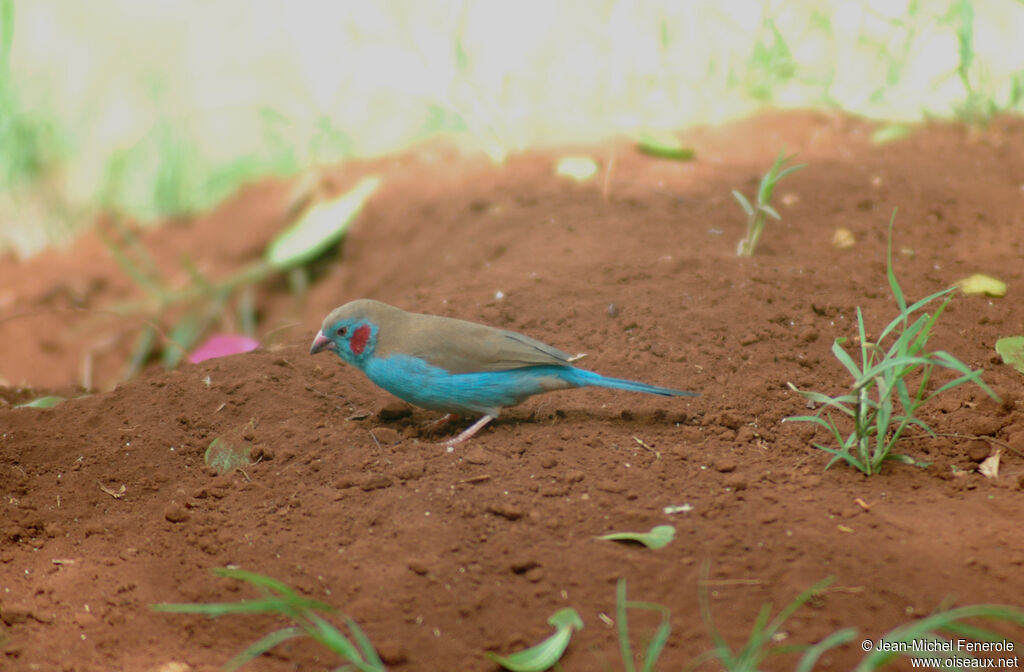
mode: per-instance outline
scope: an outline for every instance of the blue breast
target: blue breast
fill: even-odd
[[[501,408],[518,404],[530,396],[544,392],[578,386],[572,379],[577,370],[567,366],[535,366],[501,371],[452,374],[421,359],[406,355],[392,355],[385,358],[371,358],[364,367],[365,373],[374,383],[405,401],[427,409],[464,415],[485,414],[497,417]]]

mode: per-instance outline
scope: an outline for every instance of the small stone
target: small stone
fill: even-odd
[[[374,642],[375,647],[382,662],[388,665],[396,666],[404,664],[408,661],[408,655],[404,643],[399,640],[381,639]]]
[[[156,668],[155,668],[154,672],[192,672],[193,668],[186,663],[177,661],[171,661],[163,664]]]
[[[10,626],[26,622],[34,618],[34,609],[30,605],[22,604],[7,604],[0,606],[0,619],[5,624]]]
[[[512,561],[509,566],[512,572],[518,574],[523,574],[531,570],[539,567],[541,563],[530,557],[521,557]]]
[[[584,480],[585,476],[584,472],[580,470],[568,470],[565,475],[565,480],[570,483],[575,483],[580,482]]]
[[[980,462],[987,458],[991,453],[990,448],[987,442],[982,440],[972,440],[967,443],[965,447],[965,452],[968,458],[974,462]]]
[[[524,577],[529,581],[534,583],[538,582],[544,578],[544,572],[543,568],[538,566],[539,567],[534,567],[528,570],[524,573]]]
[[[607,479],[596,481],[595,487],[599,490],[615,494],[619,494],[627,490],[624,486],[613,480]]]
[[[725,482],[726,486],[735,492],[746,490],[748,486],[747,480],[741,474],[730,474],[730,476],[726,478]]]
[[[94,614],[87,612],[79,612],[74,615],[73,619],[79,627],[89,627],[97,623],[98,619]]]
[[[519,507],[512,504],[495,504],[487,507],[486,511],[511,521],[517,520],[524,515],[522,508]]]
[[[378,442],[383,445],[393,445],[399,443],[402,439],[402,437],[397,430],[389,427],[377,427],[370,432]]]
[[[976,413],[968,415],[963,426],[966,433],[978,436],[993,436],[1000,430],[1004,423],[1002,419],[997,417]]]
[[[377,415],[380,420],[387,422],[405,418],[411,416],[413,411],[411,406],[403,402],[394,401],[386,405],[379,410]]]
[[[430,569],[422,562],[416,559],[408,561],[407,566],[413,572],[418,575],[426,575]]]
[[[361,479],[359,486],[363,491],[370,491],[378,489],[383,489],[392,486],[393,482],[390,478],[383,474],[377,473],[370,473]]]
[[[609,317],[614,318],[619,315],[619,309],[615,303],[609,303],[607,309],[607,313]]]
[[[756,343],[760,340],[759,336],[751,332],[749,332],[741,338],[740,343],[742,346],[746,346],[751,345]]]
[[[485,465],[491,462],[491,457],[481,446],[474,446],[469,448],[465,454],[464,459],[468,463],[476,465]]]
[[[712,415],[709,419],[710,423],[734,430],[738,429],[745,424],[745,417],[734,410],[728,409]]]
[[[250,455],[253,461],[269,461],[273,459],[275,454],[272,448],[263,444],[256,444],[251,451]]]
[[[736,460],[730,457],[719,457],[714,464],[714,468],[721,473],[729,473],[734,471],[738,467]]]
[[[425,472],[425,462],[421,460],[417,460],[400,465],[395,471],[395,475],[402,480],[414,480],[423,476]]]
[[[342,475],[336,479],[332,485],[335,489],[342,490],[355,486],[357,483],[356,479],[350,475]]]
[[[1018,454],[1024,454],[1024,431],[1015,431],[1010,433],[1008,437],[1007,442],[1010,446],[1012,450]]]
[[[735,441],[743,444],[752,442],[756,439],[756,435],[752,427],[744,425],[737,430]]]
[[[164,516],[166,520],[172,523],[181,523],[186,521],[189,519],[190,515],[187,509],[182,505],[172,501],[164,510]]]
[[[538,494],[543,497],[561,497],[567,495],[569,491],[568,485],[561,483],[546,483],[538,485]]]

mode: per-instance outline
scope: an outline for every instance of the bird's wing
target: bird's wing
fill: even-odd
[[[561,350],[519,333],[470,322],[436,316],[410,314],[410,319],[400,336],[400,342],[382,342],[385,352],[390,351],[412,355],[451,373],[498,371],[538,365],[566,366],[571,362],[571,356]]]

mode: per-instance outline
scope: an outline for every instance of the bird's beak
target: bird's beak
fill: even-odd
[[[336,347],[333,341],[332,341],[325,336],[322,331],[318,331],[310,348],[310,354],[314,355],[322,351],[327,350],[336,351]]]

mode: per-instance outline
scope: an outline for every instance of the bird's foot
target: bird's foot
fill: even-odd
[[[456,414],[448,413],[437,419],[422,423],[420,426],[420,434],[428,436],[435,435],[442,432],[451,424],[458,421],[461,417]]]
[[[485,415],[472,425],[455,437],[439,444],[445,446],[448,452],[453,452],[455,446],[466,441],[474,435],[494,418],[489,415]]]
[[[459,415],[452,413],[447,413],[442,417],[424,424],[423,428],[429,431],[432,431],[444,428],[450,423],[460,419]]]

